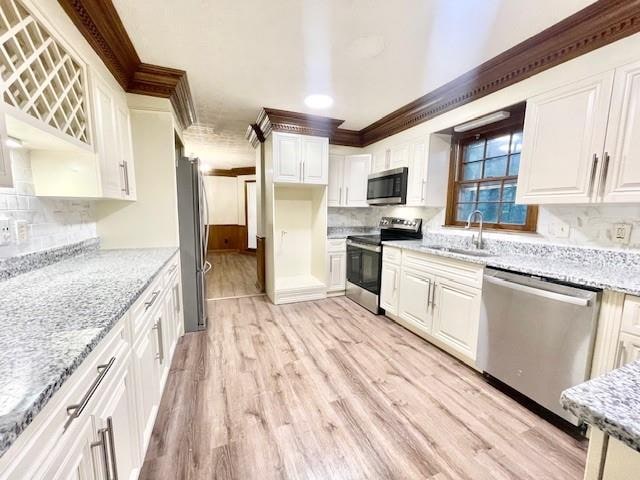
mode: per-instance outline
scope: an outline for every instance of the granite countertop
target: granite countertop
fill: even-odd
[[[345,238],[350,235],[371,235],[380,233],[380,227],[362,227],[347,226],[343,227],[327,227],[327,239],[338,239]]]
[[[606,374],[566,390],[562,393],[561,400],[563,407],[584,421],[640,452],[640,361],[636,361]]]
[[[2,323],[0,330],[0,456],[4,453],[54,394],[129,308],[173,255],[177,252],[177,248],[94,250],[0,281],[0,316]]]
[[[549,278],[570,283],[601,289],[607,289],[640,296],[640,253],[626,252],[620,250],[565,246],[561,245],[498,241],[486,241],[486,249],[493,255],[485,257],[474,256],[448,251],[438,250],[430,247],[469,248],[468,239],[460,236],[430,235],[421,240],[387,241],[382,244],[456,259],[502,269]]]

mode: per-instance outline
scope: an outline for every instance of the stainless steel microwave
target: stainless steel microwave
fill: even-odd
[[[367,203],[371,205],[399,205],[406,204],[407,187],[408,177],[408,167],[402,167],[371,174],[368,176],[367,193]]]

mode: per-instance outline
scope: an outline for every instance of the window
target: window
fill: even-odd
[[[537,207],[515,204],[517,178],[519,169],[522,138],[522,119],[515,122],[512,118],[509,125],[493,125],[491,130],[487,129],[466,132],[454,138],[452,157],[452,174],[450,180],[446,225],[466,225],[469,214],[477,209],[483,213],[484,225],[488,228],[507,230],[536,231]]]

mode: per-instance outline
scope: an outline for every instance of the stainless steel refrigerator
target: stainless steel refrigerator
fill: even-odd
[[[205,277],[211,266],[206,257],[208,246],[208,210],[207,199],[199,159],[182,158],[178,159],[177,170],[177,190],[181,264],[183,295],[183,307],[186,332],[193,332],[206,329],[207,323],[206,294],[206,284]]]

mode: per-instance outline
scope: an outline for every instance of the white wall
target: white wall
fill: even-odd
[[[245,181],[250,180],[255,180],[255,175],[246,175],[237,177],[217,176],[205,176],[204,179],[209,205],[209,223],[213,225],[245,225]]]
[[[34,195],[34,191],[29,150],[11,150],[14,188],[0,188],[0,218],[10,218],[12,233],[17,219],[28,222],[29,234],[29,240],[19,245],[14,244],[0,247],[0,257],[8,257],[16,254],[32,252],[86,240],[97,236],[95,218],[94,203],[86,200],[46,198],[39,198]]]
[[[245,175],[237,177],[237,185],[238,207],[238,224],[242,225],[246,225],[245,204],[246,199],[245,188],[245,182],[250,180],[255,181],[256,179],[256,175]]]
[[[523,101],[530,97],[552,89],[617,67],[640,59],[640,34],[636,34],[562,64],[502,90],[439,116],[424,123],[364,148],[363,152],[377,153],[382,152],[391,145],[421,136],[426,136],[483,115]],[[604,206],[539,206],[537,234],[505,234],[510,235],[524,235],[533,239],[580,245],[594,245],[606,247],[622,247],[611,240],[611,233],[614,223],[624,222],[633,224],[631,241],[628,247],[640,248],[640,208],[636,205],[608,205]],[[362,209],[354,209],[353,215],[329,209],[329,225],[344,221],[351,215],[355,221],[370,223],[377,214],[375,209],[365,213]],[[423,214],[428,229],[444,229],[444,209],[425,209]],[[404,209],[396,207],[397,216],[410,216]],[[331,152],[339,151],[339,147],[332,147]],[[495,236],[506,235],[499,233],[488,233]]]

